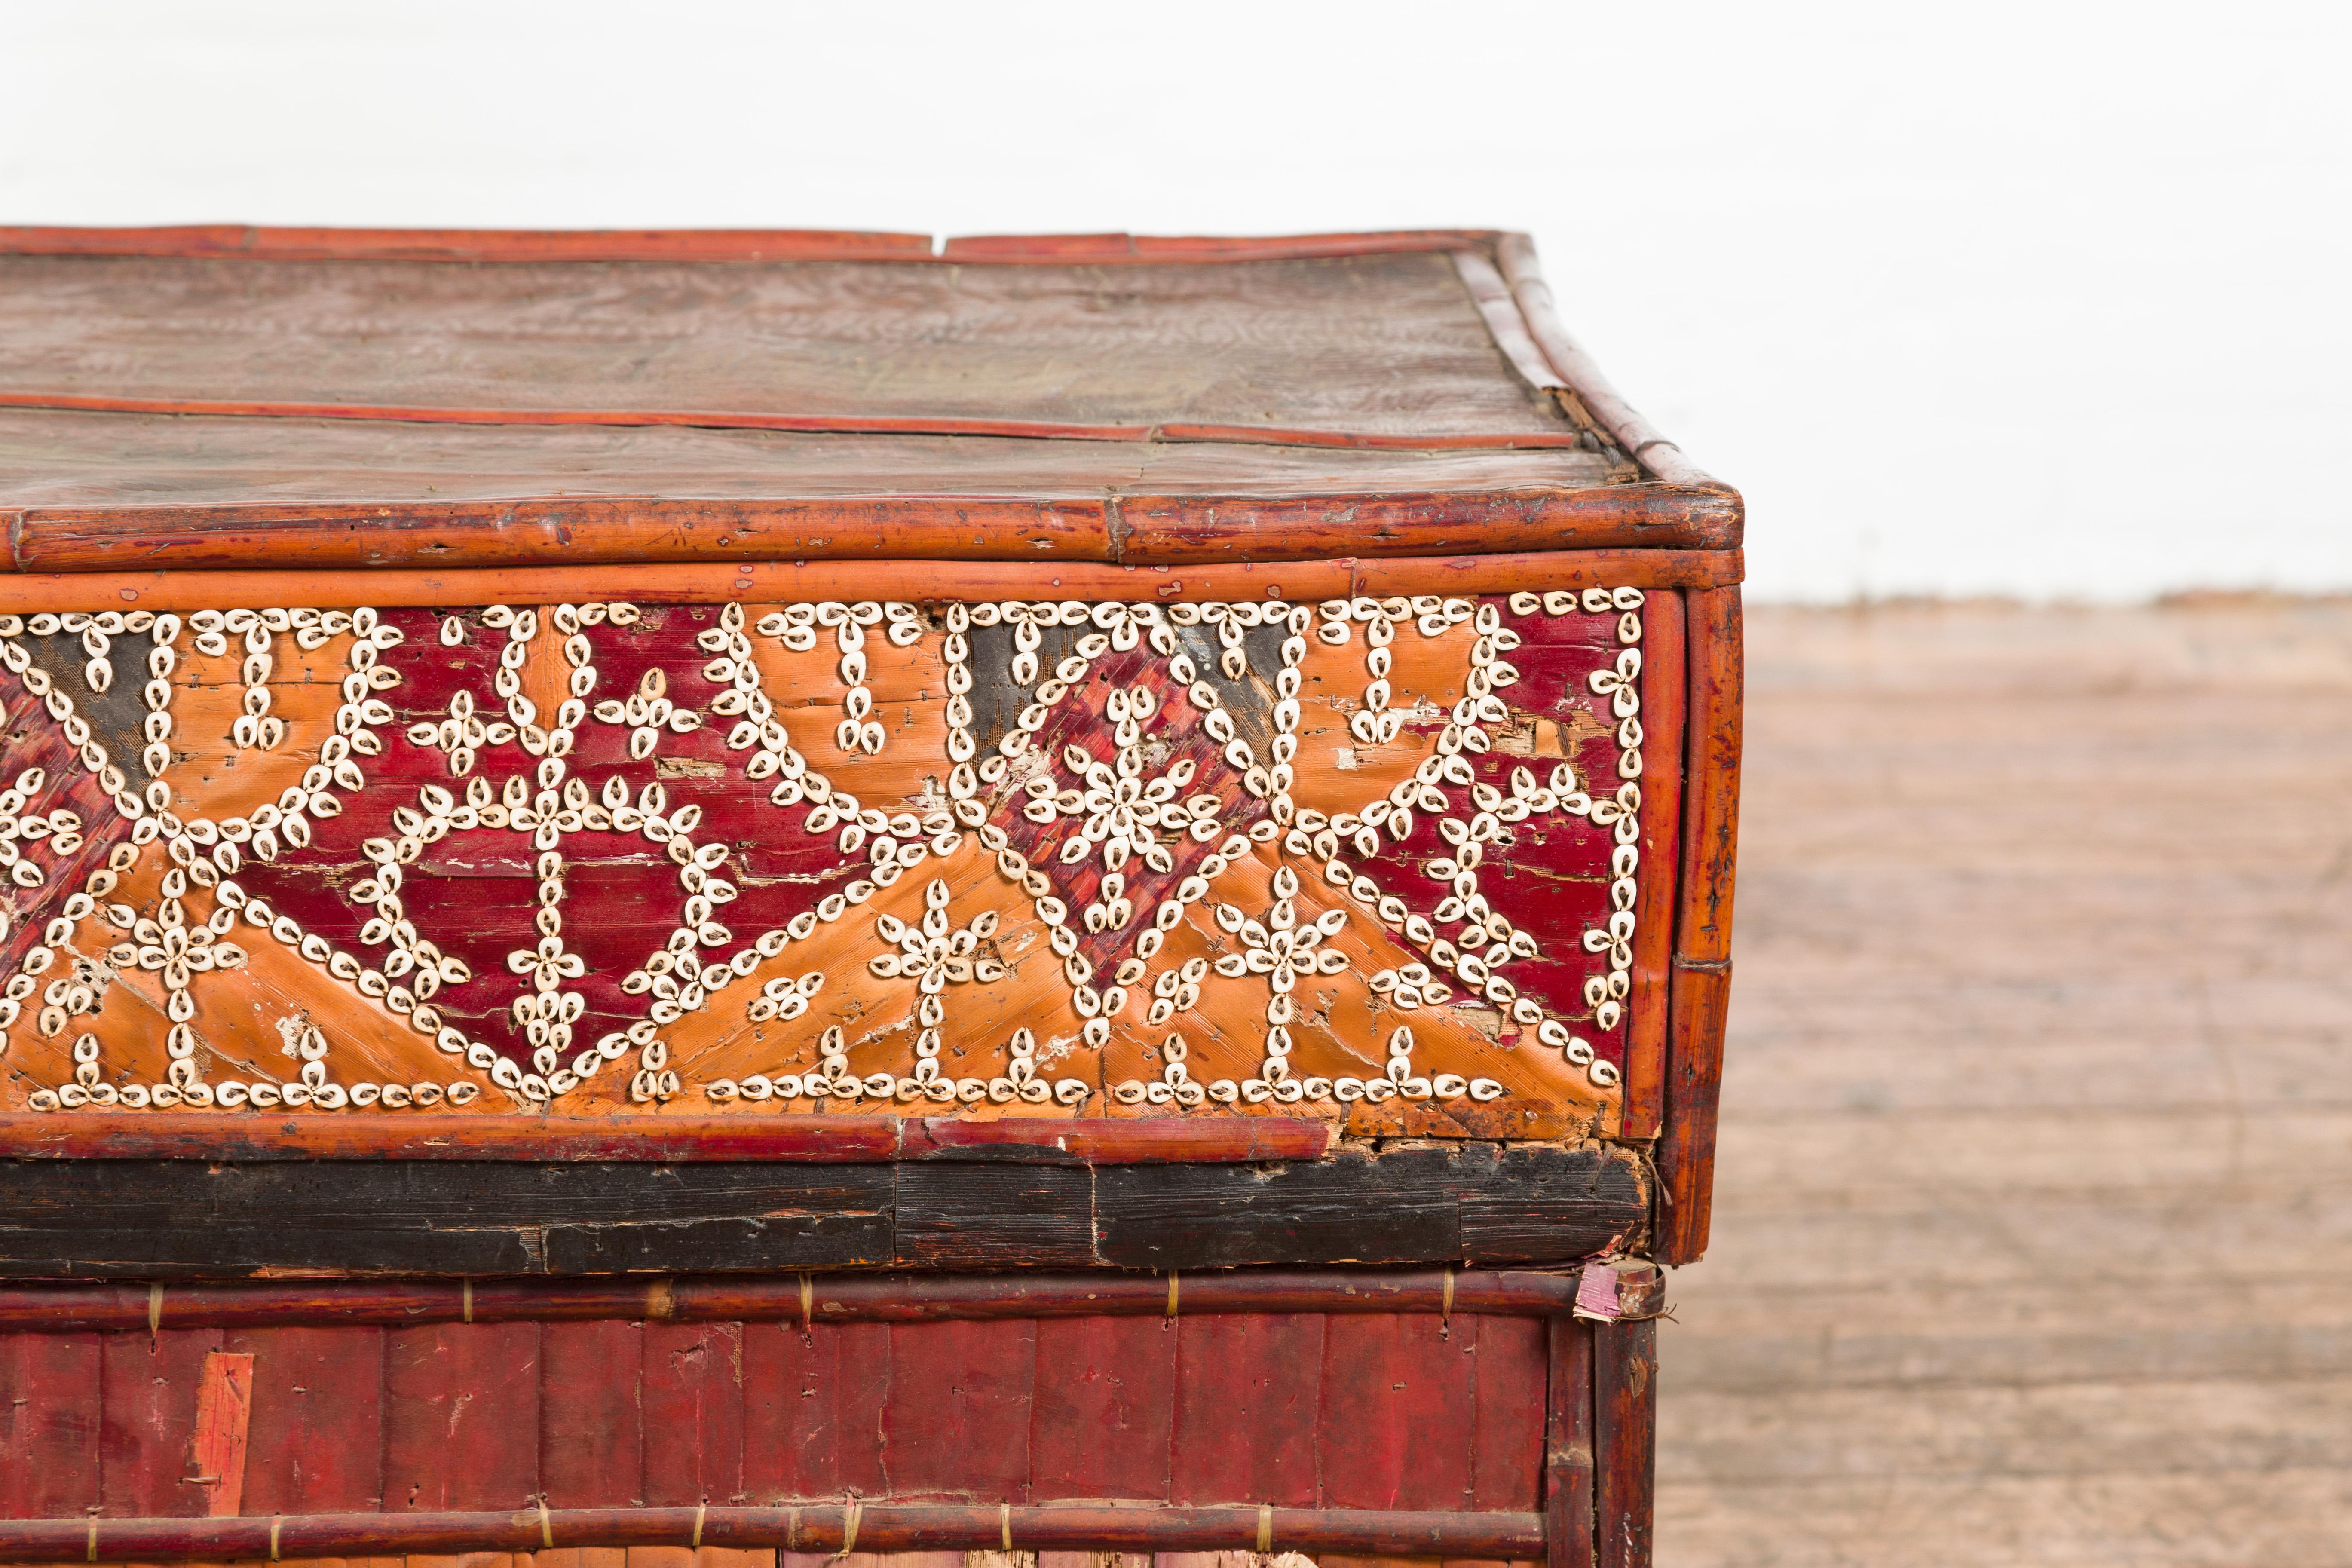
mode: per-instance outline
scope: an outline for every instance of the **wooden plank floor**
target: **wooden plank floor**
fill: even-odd
[[[2028,611],[1988,605],[1751,612],[1750,708],[1735,988],[1713,1252],[1677,1278],[1662,1343],[1659,1560],[1663,1565],[2324,1568],[2352,1563],[2352,602],[2217,602],[2137,610]]]

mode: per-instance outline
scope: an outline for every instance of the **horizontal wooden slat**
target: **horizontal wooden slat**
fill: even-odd
[[[1643,1183],[1632,1156],[1614,1153],[1585,1163],[1559,1149],[1516,1150],[1503,1155],[1481,1146],[1459,1152],[1413,1148],[1371,1157],[1353,1149],[1328,1162],[1287,1167],[1274,1175],[1251,1168],[1181,1168],[1139,1180],[1108,1168],[1096,1172],[1097,1249],[1104,1261],[1130,1268],[1201,1268],[1280,1262],[1402,1261],[1416,1258],[1534,1261],[1533,1252],[1558,1258],[1559,1246],[1572,1237],[1591,1253],[1636,1239]],[[1279,1190],[1283,1199],[1269,1206],[1265,1194]]]
[[[975,1267],[1018,1259],[1031,1267],[1192,1268],[1257,1263],[1567,1262],[1640,1241],[1647,1191],[1634,1153],[1603,1145],[1521,1148],[1426,1148],[1266,1165],[1077,1166],[948,1163],[835,1164],[768,1162],[660,1164],[446,1161],[368,1162],[17,1161],[0,1163],[0,1274],[147,1279],[233,1278],[275,1268],[477,1275]],[[1530,1194],[1542,1200],[1543,1228],[1525,1224]],[[1502,1209],[1517,1217],[1498,1230],[1489,1217]]]

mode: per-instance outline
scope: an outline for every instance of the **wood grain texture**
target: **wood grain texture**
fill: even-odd
[[[450,1163],[215,1165],[127,1162],[24,1162],[0,1165],[0,1271],[26,1275],[223,1279],[275,1268],[480,1275],[575,1274],[632,1269],[726,1272],[863,1267],[935,1267],[988,1250],[992,1226],[1007,1251],[1043,1267],[1195,1268],[1270,1263],[1564,1262],[1640,1243],[1648,1193],[1639,1163],[1629,1152],[1589,1146],[1512,1152],[1419,1150],[1274,1167],[1163,1167],[1150,1179],[1129,1179],[1137,1166],[1095,1169],[1090,1198],[1073,1186],[1039,1212],[989,1211],[979,1188],[965,1186],[970,1206],[942,1206],[935,1186],[922,1196],[923,1226],[902,1246],[895,1237],[899,1183],[945,1167],[703,1165],[585,1167]],[[1035,1193],[1020,1167],[1013,1190]]]
[[[1744,647],[1741,600],[1737,585],[1687,593],[1690,690],[1686,723],[1690,801],[1684,827],[1685,868],[1676,933],[1676,956],[1685,963],[1721,963],[1729,958],[1738,818]]]
[[[0,337],[12,344],[0,395],[45,401],[90,397],[257,408],[392,407],[416,415],[673,416],[705,425],[741,420],[972,422],[1124,429],[1158,425],[1302,428],[1371,437],[1568,437],[1576,432],[1517,381],[1444,255],[1410,252],[1214,266],[1138,260],[1107,275],[1088,264],[940,267],[924,261],[736,265],[716,279],[689,263],[511,262],[493,268],[414,261],[0,255]],[[135,337],[143,352],[126,363],[119,348]]]

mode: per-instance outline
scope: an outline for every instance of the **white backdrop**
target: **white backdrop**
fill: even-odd
[[[1923,592],[2121,599],[2192,586],[2352,587],[2352,510],[2340,473],[2352,419],[2352,95],[2341,89],[2352,11],[2331,4],[1616,5],[1552,4],[817,5],[0,3],[0,222],[877,227],[922,231],[1258,232],[1429,226],[1529,228],[1570,319],[1633,400],[1750,500],[1751,580],[1762,595],[1824,600]]]

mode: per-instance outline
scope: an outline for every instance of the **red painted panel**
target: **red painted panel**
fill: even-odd
[[[1495,910],[1538,938],[1542,949],[1535,958],[1507,958],[1497,973],[1564,1020],[1604,1058],[1622,1060],[1625,1026],[1600,1031],[1581,991],[1587,976],[1607,971],[1581,945],[1582,932],[1609,920],[1612,833],[1585,818],[1556,812],[1530,816],[1486,850],[1478,872],[1478,889]],[[1549,781],[1564,748],[1580,789],[1609,795],[1618,790],[1616,727],[1608,700],[1591,690],[1591,672],[1612,665],[1620,655],[1615,615],[1519,616],[1504,613],[1503,623],[1526,639],[1508,658],[1523,678],[1501,694],[1517,714],[1542,721],[1535,755],[1497,749],[1468,757],[1478,783],[1511,795],[1514,773],[1524,768],[1541,784]],[[1450,889],[1426,875],[1430,862],[1455,855],[1431,816],[1417,813],[1412,832],[1401,843],[1386,840],[1371,858],[1342,852],[1418,913],[1432,914]],[[1442,723],[1407,723],[1408,732],[1433,736]],[[1459,1000],[1467,997],[1467,985],[1447,980]],[[1441,935],[1459,937],[1461,928],[1440,922]]]
[[[1326,1319],[1318,1314],[1289,1315],[1205,1315],[1181,1319],[1171,1499],[1179,1503],[1257,1503],[1290,1507],[1316,1507],[1319,1489],[1316,1459]]]
[[[719,1322],[701,1324],[646,1324],[643,1331],[644,1487],[648,1505],[731,1504],[744,1494],[744,1323]]]
[[[1035,1331],[1035,1396],[1031,1436],[1031,1495],[1039,1502],[1066,1499],[1164,1500],[1168,1495],[1176,1387],[1177,1322],[1163,1319],[1107,1317],[1040,1321]]]
[[[745,1325],[745,1489],[755,1503],[881,1494],[887,1489],[882,1462],[882,1417],[892,1373],[892,1330],[887,1324],[817,1325],[804,1334],[797,1323]]]
[[[386,1331],[384,1368],[384,1506],[389,1510],[450,1510],[514,1509],[523,1505],[538,1492],[540,1324],[462,1324]]]
[[[646,1329],[635,1321],[567,1322],[542,1324],[540,1404],[541,1483],[551,1507],[560,1509],[633,1506],[645,1501],[640,1369]]]
[[[480,827],[447,834],[406,869],[403,893],[410,910],[463,910],[464,919],[432,921],[425,934],[471,968],[474,978],[440,992],[436,1005],[468,1034],[527,1063],[532,1055],[508,1007],[522,985],[507,968],[507,954],[538,942],[535,859],[527,837]],[[781,926],[863,868],[840,854],[831,839],[797,831],[807,806],[780,809],[767,803],[771,785],[744,776],[741,755],[726,747],[727,724],[708,724],[688,735],[664,734],[661,755],[671,762],[709,764],[713,772],[665,777],[671,809],[692,804],[705,810],[711,837],[746,846],[730,920],[742,947],[756,931]],[[587,1005],[574,1038],[583,1044],[643,1016],[643,1006],[618,984],[677,929],[677,867],[635,834],[582,833],[567,843],[569,899],[596,917],[566,924],[566,947],[585,958],[588,972],[573,984]],[[357,934],[373,912],[345,897],[364,839],[381,832],[394,805],[414,805],[420,784],[453,785],[443,754],[396,741],[368,763],[365,785],[346,796],[341,814],[315,823],[311,846],[247,864],[240,883],[335,944],[362,952]],[[505,706],[491,696],[491,677],[508,636],[470,616],[467,643],[453,650],[438,642],[439,613],[403,608],[382,616],[406,638],[382,659],[403,679],[386,696],[396,716],[383,732],[395,737],[413,722],[445,721],[452,696],[465,689],[493,717]],[[645,672],[659,667],[680,703],[700,710],[718,689],[701,674],[710,657],[694,639],[714,623],[717,606],[648,607],[632,629],[588,628],[603,695],[625,697]],[[629,773],[626,730],[591,722],[578,729],[568,771],[597,790],[615,773]],[[537,762],[512,742],[480,750],[473,776],[495,782],[531,775]]]
[[[891,1495],[901,1500],[968,1500],[978,1503],[1027,1502],[1035,1327],[1031,1320],[893,1325],[891,1331],[891,1384],[883,1415],[885,1468]]]
[[[1319,1446],[1326,1507],[1387,1510],[1457,1510],[1468,1507],[1471,1487],[1470,1435],[1474,1428],[1475,1320],[1462,1320],[1447,1330],[1442,1319],[1426,1315],[1333,1315],[1326,1328]]]
[[[184,1483],[198,1472],[191,1461],[198,1392],[207,1353],[221,1347],[221,1330],[194,1329],[105,1335],[101,1351],[101,1502],[103,1513],[116,1517],[178,1517],[205,1515],[210,1492],[206,1488]]]
[[[1057,854],[1076,819],[1063,816],[1040,826],[1021,814],[1023,783],[1030,777],[1050,777],[1057,790],[1087,788],[1084,775],[1072,771],[1065,754],[1073,748],[1105,764],[1116,755],[1112,731],[1102,718],[1109,691],[1148,689],[1159,706],[1150,731],[1166,754],[1155,749],[1151,777],[1188,760],[1200,773],[1178,795],[1214,795],[1224,835],[1244,833],[1268,816],[1266,803],[1244,792],[1241,773],[1223,758],[1221,746],[1203,728],[1206,714],[1187,702],[1164,658],[1147,645],[1131,650],[1108,652],[1094,659],[1082,682],[1082,691],[1052,707],[1031,745],[1047,772],[1043,774],[1013,773],[989,794],[992,820],[1004,828],[1015,850],[1026,857],[1072,909],[1082,909],[1097,899],[1105,869],[1098,856],[1068,865]],[[1123,868],[1129,896],[1139,910],[1149,911],[1164,900],[1212,854],[1221,838],[1204,844],[1178,834],[1170,847],[1175,856],[1168,872],[1156,871],[1138,858]],[[1136,925],[1093,933],[1077,925],[1080,954],[1106,973],[1130,953]],[[1069,652],[1078,635],[1075,628],[1045,633],[1040,662],[1049,668]],[[1003,637],[1003,658],[1011,658],[1010,632],[1001,629],[975,645],[992,647]]]
[[[100,1335],[93,1333],[20,1334],[0,1337],[0,1518],[76,1518],[100,1502],[101,1364]]]
[[[12,886],[0,895],[0,910],[13,918],[0,942],[0,971],[16,976],[28,952],[43,944],[47,921],[60,913],[58,903],[105,865],[112,849],[130,839],[131,823],[116,810],[94,770],[85,767],[59,725],[47,722],[40,703],[16,700],[21,687],[11,678],[7,718],[0,727],[0,743],[5,750],[5,775],[12,782],[36,767],[45,774],[43,786],[26,805],[30,811],[45,814],[69,808],[84,824],[82,844],[69,855],[54,854],[56,839],[43,841],[40,854],[27,856],[45,872],[39,890],[26,892]],[[35,637],[20,639],[61,692],[72,693],[84,718],[93,717],[92,698],[77,670],[79,647],[71,656]],[[61,978],[69,963],[52,974]]]
[[[383,1506],[382,1436],[384,1333],[380,1328],[275,1328],[225,1333],[222,1349],[253,1354],[254,1391],[242,1508],[251,1515],[373,1510]]]
[[[1232,1315],[878,1325],[570,1323],[164,1332],[0,1337],[0,1501],[13,1516],[73,1517],[96,1500],[113,1516],[201,1513],[205,1489],[183,1486],[204,1358],[215,1347],[253,1355],[252,1456],[243,1511],[251,1516],[370,1509],[513,1509],[544,1488],[557,1508],[884,1497],[1025,1502],[1082,1498],[1381,1509],[1528,1510],[1536,1507],[1545,1419],[1545,1325],[1532,1319],[1454,1317],[1449,1336],[1427,1315]]]
[[[1475,1319],[1475,1417],[1471,1448],[1473,1470],[1470,1507],[1475,1510],[1531,1512],[1539,1509],[1547,1389],[1547,1324],[1538,1319],[1496,1316]]]

